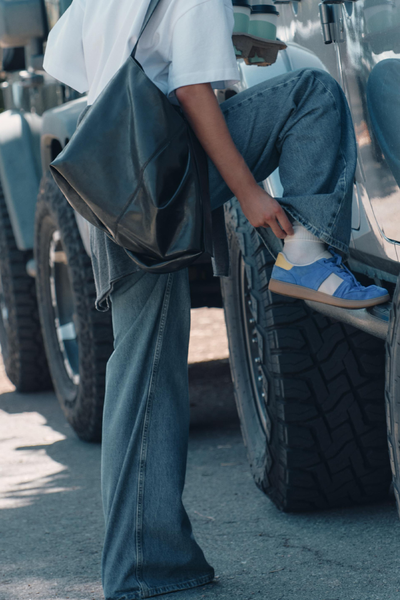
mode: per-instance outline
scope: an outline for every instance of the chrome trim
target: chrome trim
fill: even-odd
[[[384,304],[368,309],[345,309],[324,304],[312,301],[305,301],[308,306],[314,310],[326,316],[366,332],[374,336],[384,340],[386,339],[389,325],[390,311],[391,303]]]
[[[1,318],[3,321],[4,326],[8,323],[8,319],[9,313],[6,304],[4,296],[3,286],[1,272],[0,275],[0,310]]]
[[[54,324],[61,354],[66,372],[69,378],[74,385],[78,386],[80,381],[80,376],[71,363],[71,353],[75,356],[78,352],[78,343],[76,329],[73,320],[73,314],[60,314],[58,302],[57,267],[60,266],[65,269],[67,268],[67,258],[64,250],[62,244],[60,232],[57,229],[53,234],[50,244],[49,253],[50,279],[50,286],[51,296],[54,313]],[[70,342],[70,346],[66,347],[66,342]],[[73,290],[68,290],[71,294]]]

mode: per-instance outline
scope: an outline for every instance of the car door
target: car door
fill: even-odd
[[[358,162],[352,224],[355,253],[367,254],[372,252],[390,260],[397,260],[396,247],[400,239],[400,101],[400,0],[361,0],[336,4],[323,4],[321,12],[317,0],[303,0],[280,5],[280,25],[278,29],[278,37],[286,42],[294,42],[316,54],[331,74],[341,85],[347,97],[351,109],[358,147]]]

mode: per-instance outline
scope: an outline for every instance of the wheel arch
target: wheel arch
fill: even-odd
[[[42,118],[35,114],[30,114],[9,109],[0,115],[0,176],[7,208],[18,250],[29,250],[33,249],[34,231],[34,217],[40,181],[40,135]]]
[[[42,131],[40,148],[42,169],[42,175],[45,175],[49,168],[50,164],[62,150],[71,138],[76,129],[78,118],[81,113],[87,105],[86,98],[81,98],[51,109],[45,112],[43,116]],[[90,247],[88,222],[75,212],[75,216],[77,224],[86,252],[90,257]]]
[[[279,52],[275,63],[266,68],[252,65],[246,65],[243,60],[238,62],[240,73],[240,81],[231,88],[235,91],[239,92],[254,86],[262,82],[287,73],[306,68],[322,70],[328,72],[325,66],[322,62],[316,55],[294,43],[288,43],[286,49]]]
[[[66,145],[71,138],[76,128],[79,116],[87,104],[86,98],[81,98],[45,111],[43,115],[40,149],[42,170],[42,175],[45,175],[51,162]]]

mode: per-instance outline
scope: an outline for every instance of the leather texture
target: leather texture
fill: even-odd
[[[188,266],[204,252],[212,254],[211,215],[208,185],[207,157],[179,108],[171,104],[165,96],[146,75],[135,58],[136,46],[131,55],[85,114],[70,141],[50,166],[55,181],[72,207],[92,224],[106,232],[111,239],[124,248],[135,263],[143,270],[158,273],[172,272]],[[159,1],[152,0],[142,31]]]

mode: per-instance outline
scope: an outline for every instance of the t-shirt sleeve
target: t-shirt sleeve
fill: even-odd
[[[186,12],[176,21],[173,31],[171,47],[171,61],[168,79],[168,95],[173,94],[174,90],[183,86],[204,83],[211,83],[214,89],[222,89],[239,80],[239,74],[232,39],[232,35],[234,19],[232,5],[223,0],[205,0]]]
[[[46,72],[58,80],[81,93],[88,91],[89,87],[85,64],[82,37],[82,31],[84,12],[79,0],[73,0],[71,5],[58,21],[49,33],[43,65]]]

